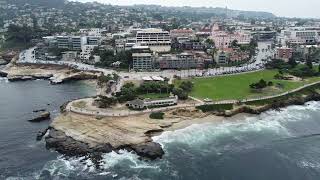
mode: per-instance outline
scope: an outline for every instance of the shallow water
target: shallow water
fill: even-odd
[[[123,179],[175,179],[192,180],[197,179],[242,180],[287,180],[318,180],[320,176],[320,118],[320,102],[311,102],[304,106],[291,106],[280,111],[269,111],[258,116],[240,116],[235,119],[219,123],[209,123],[192,126],[172,132],[166,132],[153,139],[163,145],[166,154],[163,159],[151,162],[140,161],[137,156],[126,151],[122,151],[121,154],[113,153],[105,154],[101,163],[101,169],[95,169],[91,161],[84,158],[76,158],[66,159],[57,153],[46,150],[43,142],[35,142],[35,136],[37,131],[47,126],[48,122],[33,124],[27,123],[26,119],[34,109],[41,108],[50,104],[47,108],[57,116],[59,106],[66,101],[81,96],[85,96],[91,91],[78,84],[73,84],[54,86],[48,85],[46,81],[37,81],[18,83],[7,83],[4,78],[0,83],[0,178],[15,179]]]

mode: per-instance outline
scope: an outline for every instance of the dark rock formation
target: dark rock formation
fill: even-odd
[[[32,76],[22,76],[18,75],[20,76],[7,76],[7,77],[10,82],[23,81],[34,80],[36,79]]]
[[[47,135],[45,139],[46,143],[46,147],[49,149],[53,149],[65,155],[70,156],[88,156],[94,159],[98,162],[101,157],[102,153],[108,153],[112,151],[116,151],[117,152],[121,149],[125,149],[129,151],[134,151],[140,156],[147,159],[154,160],[158,158],[162,158],[164,152],[160,144],[153,142],[147,142],[143,144],[135,145],[125,145],[121,147],[116,148],[112,147],[109,143],[97,145],[92,147],[88,144],[74,139],[68,136],[63,132],[50,127],[48,137]]]
[[[38,132],[37,135],[36,139],[37,141],[41,141],[44,135],[48,132],[49,128],[46,128],[46,129]]]
[[[140,156],[149,159],[154,160],[158,158],[162,158],[162,157],[164,154],[164,152],[160,144],[153,142],[146,142],[148,143],[138,145],[134,145],[131,147],[133,151],[134,151]]]
[[[45,109],[36,109],[38,110],[33,110],[33,113],[44,112],[47,110]]]
[[[63,132],[50,127],[49,134],[45,139],[46,141],[46,147],[54,149],[59,152],[68,156],[85,156],[91,153],[97,152],[104,153],[108,153],[112,151],[113,149],[111,145],[109,144],[102,145],[94,147],[91,147],[86,143],[74,140],[74,139],[68,136]]]
[[[44,80],[48,79],[54,75],[50,74],[48,75],[30,75],[26,76],[22,75],[17,75],[9,76],[7,75],[8,80],[12,82],[21,81],[25,81],[39,79],[46,79]]]
[[[27,121],[34,122],[39,122],[50,119],[50,112],[44,112],[39,115]]]
[[[8,73],[1,71],[0,72],[0,77],[7,77]]]

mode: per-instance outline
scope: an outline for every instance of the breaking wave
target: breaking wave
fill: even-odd
[[[284,108],[279,111],[268,111],[257,116],[244,116],[236,117],[239,119],[228,119],[223,122],[215,123],[216,122],[201,124],[195,124],[183,129],[172,131],[165,132],[159,136],[153,137],[153,140],[159,143],[166,148],[169,144],[174,143],[180,143],[185,144],[191,146],[198,145],[202,145],[211,142],[217,141],[224,138],[228,137],[238,141],[243,141],[243,143],[248,143],[244,137],[250,133],[261,134],[267,134],[272,137],[276,139],[288,138],[293,136],[289,128],[287,128],[288,123],[296,122],[297,121],[301,121],[309,117],[311,115],[305,113],[307,110],[311,112],[317,112],[320,108],[320,103],[316,102],[310,102],[303,106],[292,106]]]

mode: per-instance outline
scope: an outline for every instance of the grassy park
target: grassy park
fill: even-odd
[[[194,86],[192,92],[189,94],[192,96],[201,99],[209,98],[214,101],[219,100],[237,100],[249,98],[254,98],[264,96],[272,95],[281,93],[297,88],[306,84],[314,82],[320,80],[320,77],[314,77],[306,79],[303,81],[298,81],[278,80],[273,77],[279,72],[276,70],[264,70],[262,71],[242,74],[225,76],[216,77],[208,78],[195,78],[191,80]],[[276,85],[280,86],[280,88],[269,88],[260,92],[254,92],[250,89],[249,85],[256,82],[260,80],[260,79],[264,79],[266,81],[272,81]],[[175,82],[177,86],[184,80],[179,80]]]

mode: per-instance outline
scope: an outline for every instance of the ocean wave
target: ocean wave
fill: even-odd
[[[159,169],[159,166],[148,163],[149,162],[139,160],[139,158],[136,154],[129,152],[125,150],[120,150],[119,153],[114,152],[104,154],[101,166],[102,165],[104,169],[109,169],[114,167],[117,165],[124,165],[130,168],[137,169]]]
[[[62,156],[58,156],[56,160],[48,161],[44,166],[40,172],[38,174],[37,179],[42,178],[51,178],[53,177],[57,179],[63,178],[67,178],[71,176],[71,174],[79,174],[83,173],[85,174],[95,172],[95,168],[93,162],[85,157],[73,158],[66,158],[61,155]]]
[[[8,82],[9,82],[8,78],[4,77],[0,77],[0,82],[3,81],[7,83]]]
[[[195,145],[199,145],[203,144],[227,137],[232,137],[236,141],[246,143],[242,137],[249,133],[262,134],[270,134],[280,139],[283,138],[292,137],[291,130],[287,128],[287,124],[296,121],[300,121],[304,120],[310,116],[306,111],[316,111],[320,110],[320,103],[312,101],[303,106],[292,106],[285,108],[281,109],[281,111],[268,111],[257,116],[242,116],[235,120],[228,120],[228,119],[223,122],[215,123],[195,124],[183,129],[172,131],[165,132],[158,136],[153,137],[154,141],[159,143],[165,148],[171,143],[181,143],[186,144],[191,146]]]

